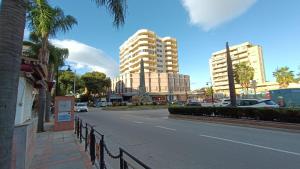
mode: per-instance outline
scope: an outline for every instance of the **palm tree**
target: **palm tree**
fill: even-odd
[[[289,68],[285,66],[286,67],[277,68],[275,72],[273,72],[273,76],[277,79],[276,80],[279,84],[280,88],[286,88],[290,85],[288,84],[294,82],[294,75],[293,71],[290,71]]]
[[[2,0],[0,8],[0,85],[1,83],[0,92],[0,149],[0,169],[11,169],[12,142],[16,109],[17,96],[19,75],[22,49],[22,45],[24,29],[25,25],[25,10],[26,12],[25,4],[23,0]]]
[[[49,82],[53,81],[55,76],[57,76],[56,71],[58,68],[64,65],[64,61],[68,56],[69,52],[67,48],[60,48],[56,47],[50,43],[48,44],[49,54],[48,73],[48,82]],[[41,43],[37,37],[32,34],[31,33],[30,40],[32,41],[24,41],[22,45],[30,47],[25,51],[23,53],[25,56],[33,58],[38,59],[39,50],[41,49]],[[47,92],[46,99],[47,100],[46,104],[45,121],[49,122],[50,111],[50,107],[51,97],[50,92]]]
[[[32,0],[2,0],[0,6],[0,82],[1,86],[0,91],[0,134],[0,169],[11,169],[11,155],[12,141],[14,126],[14,120],[16,111],[17,91],[22,48],[22,44],[25,26],[26,2],[30,1]],[[126,0],[94,0],[97,6],[105,6],[112,15],[114,19],[113,23],[117,28],[124,23],[126,6]]]
[[[69,15],[65,16],[63,11],[59,8],[53,8],[45,1],[41,0],[37,0],[29,6],[29,12],[28,16],[30,28],[32,29],[34,35],[39,39],[41,43],[41,47],[38,55],[43,64],[48,65],[49,59],[48,38],[51,36],[55,36],[57,32],[61,31],[66,32],[71,29],[73,25],[78,24],[75,18]],[[47,107],[47,102],[50,106],[50,92],[43,87],[39,89],[39,98],[40,102],[38,117],[38,132],[44,131],[44,118],[45,112],[49,113],[49,107]],[[51,70],[47,77],[48,83],[50,79],[52,82],[51,75]],[[49,120],[47,116],[47,122]]]
[[[234,73],[235,81],[239,84],[240,84],[243,89],[246,89],[246,93],[248,94],[248,90],[250,86],[250,81],[253,80],[254,76],[254,68],[250,66],[245,62],[243,62],[236,64],[234,67]]]

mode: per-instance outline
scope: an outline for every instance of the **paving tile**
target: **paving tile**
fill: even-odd
[[[73,160],[71,161],[67,161],[62,163],[56,164],[54,164],[48,167],[48,169],[84,169],[85,167],[84,162],[79,160]]]
[[[89,169],[93,168],[89,160],[88,154],[84,151],[83,144],[79,145],[79,141],[77,140],[76,136],[73,131],[67,131],[55,132],[51,130],[43,133],[37,133],[36,142],[33,158],[30,169]],[[47,124],[49,129],[51,128],[50,124]]]

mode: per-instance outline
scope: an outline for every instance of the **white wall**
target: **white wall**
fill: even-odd
[[[34,89],[32,84],[27,80],[23,77],[19,77],[18,93],[17,100],[16,110],[15,125],[21,124],[30,119],[32,119],[32,106],[35,95]]]

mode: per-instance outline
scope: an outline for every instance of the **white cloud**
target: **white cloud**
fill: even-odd
[[[190,22],[194,25],[196,25],[207,31],[231,20],[241,15],[247,11],[253,4],[255,4],[256,0],[182,0],[182,3],[185,8],[188,12],[189,14]]]
[[[110,57],[108,56],[101,50],[87,45],[74,40],[60,40],[54,39],[50,41],[56,46],[69,49],[69,56],[67,60],[68,61],[76,64],[74,65],[76,69],[84,68],[86,67],[94,71],[97,71],[105,73],[106,75],[110,77],[114,77],[118,75],[119,73],[118,66],[117,62]]]

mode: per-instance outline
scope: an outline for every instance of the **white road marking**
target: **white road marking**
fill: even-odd
[[[136,121],[133,121],[133,123],[142,124],[145,122]]]
[[[225,141],[239,144],[246,145],[259,148],[275,151],[283,153],[295,155],[300,156],[300,153],[294,152],[289,151],[275,148],[263,146],[249,143],[233,140],[217,137],[206,135],[200,135],[201,137],[205,137],[213,139]]]
[[[166,127],[162,126],[155,126],[155,127],[164,129],[174,131],[176,131],[176,129]]]

